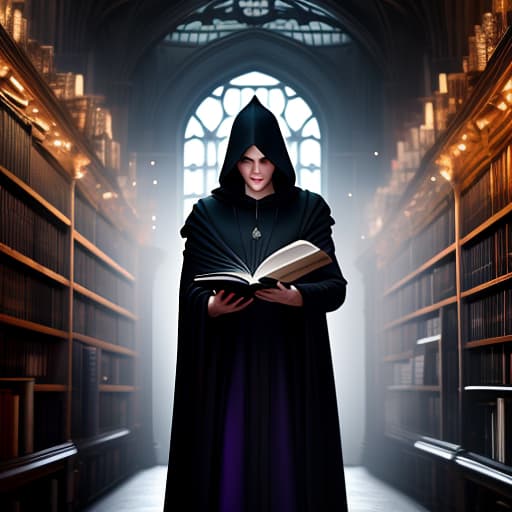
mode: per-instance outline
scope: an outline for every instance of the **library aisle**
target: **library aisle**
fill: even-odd
[[[85,512],[162,512],[166,473],[166,466],[157,466],[140,472],[116,488],[102,499],[87,508]],[[363,467],[358,466],[345,468],[349,506],[349,512],[427,512],[427,510],[393,488],[373,476]]]

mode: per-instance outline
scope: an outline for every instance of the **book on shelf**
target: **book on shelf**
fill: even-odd
[[[505,399],[499,396],[496,400],[496,408],[494,444],[494,458],[500,462],[505,463],[506,453],[506,440]]]
[[[99,406],[99,392],[98,369],[98,348],[84,345],[82,348],[82,384],[83,388],[82,393],[82,409],[83,437],[95,436],[98,432]]]
[[[512,323],[510,317],[512,313],[512,289],[504,289],[465,303],[466,327],[466,337],[467,341],[499,337],[512,334]]]
[[[299,278],[317,269],[329,264],[332,260],[329,255],[307,240],[298,240],[279,249],[266,258],[258,267],[252,275],[246,272],[236,271],[222,271],[196,275],[193,281],[206,287],[218,290],[226,289],[245,294],[255,289],[275,286],[275,282],[292,283]]]
[[[32,453],[34,450],[34,389],[35,379],[27,377],[2,377],[0,381],[1,402],[0,411],[2,435],[0,437],[2,458],[15,457]]]

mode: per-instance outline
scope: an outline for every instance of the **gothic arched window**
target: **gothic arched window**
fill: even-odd
[[[289,154],[297,174],[297,184],[302,188],[321,193],[321,136],[317,120],[308,104],[290,87],[270,76],[259,72],[250,72],[232,79],[224,85],[218,87],[201,102],[187,123],[184,138],[184,176],[183,180],[184,206],[183,213],[186,218],[196,200],[209,194],[212,189],[218,186],[218,174],[224,158],[229,135],[234,118],[237,114],[250,100],[255,93],[261,103],[271,110],[277,118],[288,147]]]

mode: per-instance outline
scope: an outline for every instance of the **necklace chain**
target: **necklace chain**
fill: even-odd
[[[251,234],[252,238],[257,241],[262,237],[262,233],[258,226],[258,202],[256,199],[255,206],[256,204],[255,211],[255,226],[252,231]]]

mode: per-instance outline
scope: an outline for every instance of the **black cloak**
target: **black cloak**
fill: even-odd
[[[276,118],[255,97],[235,118],[219,182],[221,186],[195,205],[181,232],[186,241],[181,279],[176,378],[169,464],[164,510],[169,512],[342,512],[347,510],[337,404],[325,312],[336,310],[345,300],[346,283],[335,257],[331,233],[332,220],[328,206],[319,195],[294,187],[295,175]],[[329,253],[334,262],[300,279],[295,285],[303,296],[303,308],[256,300],[243,311],[212,318],[207,316],[207,302],[211,292],[193,283],[195,274],[224,270],[243,269],[252,273],[260,262],[273,251],[298,239],[307,239]],[[256,145],[276,166],[273,177],[275,192],[258,201],[244,194],[244,181],[235,165],[250,145]],[[256,223],[263,236],[255,241],[251,234]]]

